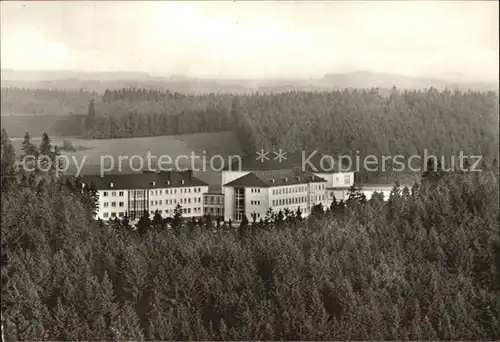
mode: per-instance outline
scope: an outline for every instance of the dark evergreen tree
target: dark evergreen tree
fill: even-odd
[[[47,133],[43,133],[42,138],[39,149],[39,168],[43,171],[49,171],[53,169],[52,162],[53,158],[52,145],[49,137]]]
[[[95,104],[95,100],[92,98],[90,101],[88,109],[87,119],[86,120],[86,124],[87,132],[93,132],[91,131],[95,128],[96,122],[96,115]]]
[[[152,221],[152,226],[156,229],[161,229],[163,225],[163,219],[161,215],[158,210],[156,210]]]
[[[137,224],[137,230],[141,236],[144,236],[149,230],[151,226],[151,220],[150,220],[148,212],[145,210],[139,220]]]
[[[172,227],[177,230],[181,228],[182,224],[182,208],[180,204],[178,204],[174,210],[174,214],[172,223]]]

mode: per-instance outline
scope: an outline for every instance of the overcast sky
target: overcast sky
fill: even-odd
[[[498,29],[498,1],[435,1],[312,2],[135,2],[85,2],[81,1],[59,2],[9,2],[1,1],[1,67],[6,68],[38,70],[67,69],[85,71],[113,70],[144,71],[159,75],[181,74],[186,76],[232,78],[300,78],[321,77],[326,73],[359,70],[461,80],[498,81],[499,60]]]

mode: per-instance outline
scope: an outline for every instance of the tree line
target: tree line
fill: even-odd
[[[172,229],[158,221],[143,222],[142,229],[133,229],[123,220],[107,222],[94,220],[96,197],[92,190],[50,176],[44,177],[15,168],[15,151],[7,136],[2,135],[1,239],[2,243],[2,329],[7,340],[479,340],[493,340],[500,336],[500,238],[498,229],[499,173],[497,164],[484,165],[482,172],[445,172],[437,168],[422,174],[422,183],[410,189],[395,186],[387,203],[377,195],[369,200],[353,188],[347,204],[337,203],[326,214],[319,209],[306,220],[294,211],[273,215],[265,222],[250,224],[246,218],[239,227],[208,227],[206,222],[173,224]]]
[[[303,149],[318,149],[325,153],[330,153],[354,155],[358,150],[361,155],[422,155],[426,149],[431,153],[447,156],[456,155],[461,151],[493,158],[498,157],[498,95],[494,92],[469,92],[429,89],[425,90],[401,91],[394,88],[388,96],[381,96],[376,89],[368,90],[343,90],[327,92],[290,92],[277,94],[223,95],[180,95],[142,90],[107,91],[102,101],[95,102],[96,123],[87,129],[89,136],[96,138],[116,138],[233,130],[239,134],[244,150],[253,152],[262,148],[283,148],[291,152]]]

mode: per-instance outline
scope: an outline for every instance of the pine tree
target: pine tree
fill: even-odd
[[[302,212],[300,207],[298,207],[296,211],[295,216],[296,220],[301,221],[302,219]]]
[[[240,238],[241,238],[247,235],[249,222],[246,216],[247,215],[243,215],[242,219],[238,228],[238,230]]]
[[[146,234],[149,229],[151,225],[151,220],[150,220],[148,212],[145,210],[139,220],[137,224],[137,229],[140,235],[142,236]]]
[[[182,206],[179,204],[178,203],[176,207],[174,210],[174,214],[172,223],[172,227],[175,229],[180,229],[182,224]]]
[[[121,223],[121,227],[126,230],[130,229],[130,221],[128,216],[126,212],[122,219]]]
[[[163,223],[163,219],[161,215],[157,209],[153,217],[152,224],[155,229],[159,229],[162,228]]]
[[[15,174],[15,168],[16,156],[14,148],[5,130],[2,128],[1,137],[1,170],[2,184],[7,185]]]
[[[61,155],[59,147],[56,145],[55,144],[53,153],[51,154],[52,166],[52,170],[54,173],[55,171],[57,176],[61,175],[63,169],[63,165],[62,160],[58,157]]]
[[[95,104],[95,100],[92,98],[89,104],[87,117],[86,124],[87,133],[90,134],[94,128],[96,124],[96,117]]]
[[[40,162],[40,169],[46,171],[44,170],[49,170],[49,165],[51,170],[52,169],[53,169],[51,162],[54,158],[53,157],[52,147],[50,139],[47,133],[43,133],[42,138],[42,140],[39,148]]]
[[[23,163],[22,165],[25,171],[31,170],[33,171],[36,169],[37,165],[38,152],[36,146],[31,142],[31,138],[28,132],[26,132],[23,140],[21,149],[22,149],[21,159]]]

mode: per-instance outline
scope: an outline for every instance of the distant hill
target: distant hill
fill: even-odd
[[[478,83],[456,82],[438,79],[419,78],[392,74],[387,74],[361,71],[346,73],[328,74],[321,78],[305,80],[275,80],[213,79],[190,78],[180,75],[176,75],[169,77],[154,76],[144,72],[88,72],[66,71],[23,71],[8,69],[2,69],[1,75],[2,87],[42,88],[47,89],[82,89],[101,93],[106,89],[129,88],[151,88],[183,93],[248,93],[257,91],[261,92],[314,91],[350,88],[375,88],[390,89],[394,86],[401,89],[419,89],[432,87],[438,89],[451,89],[483,91],[498,90],[498,83]]]

